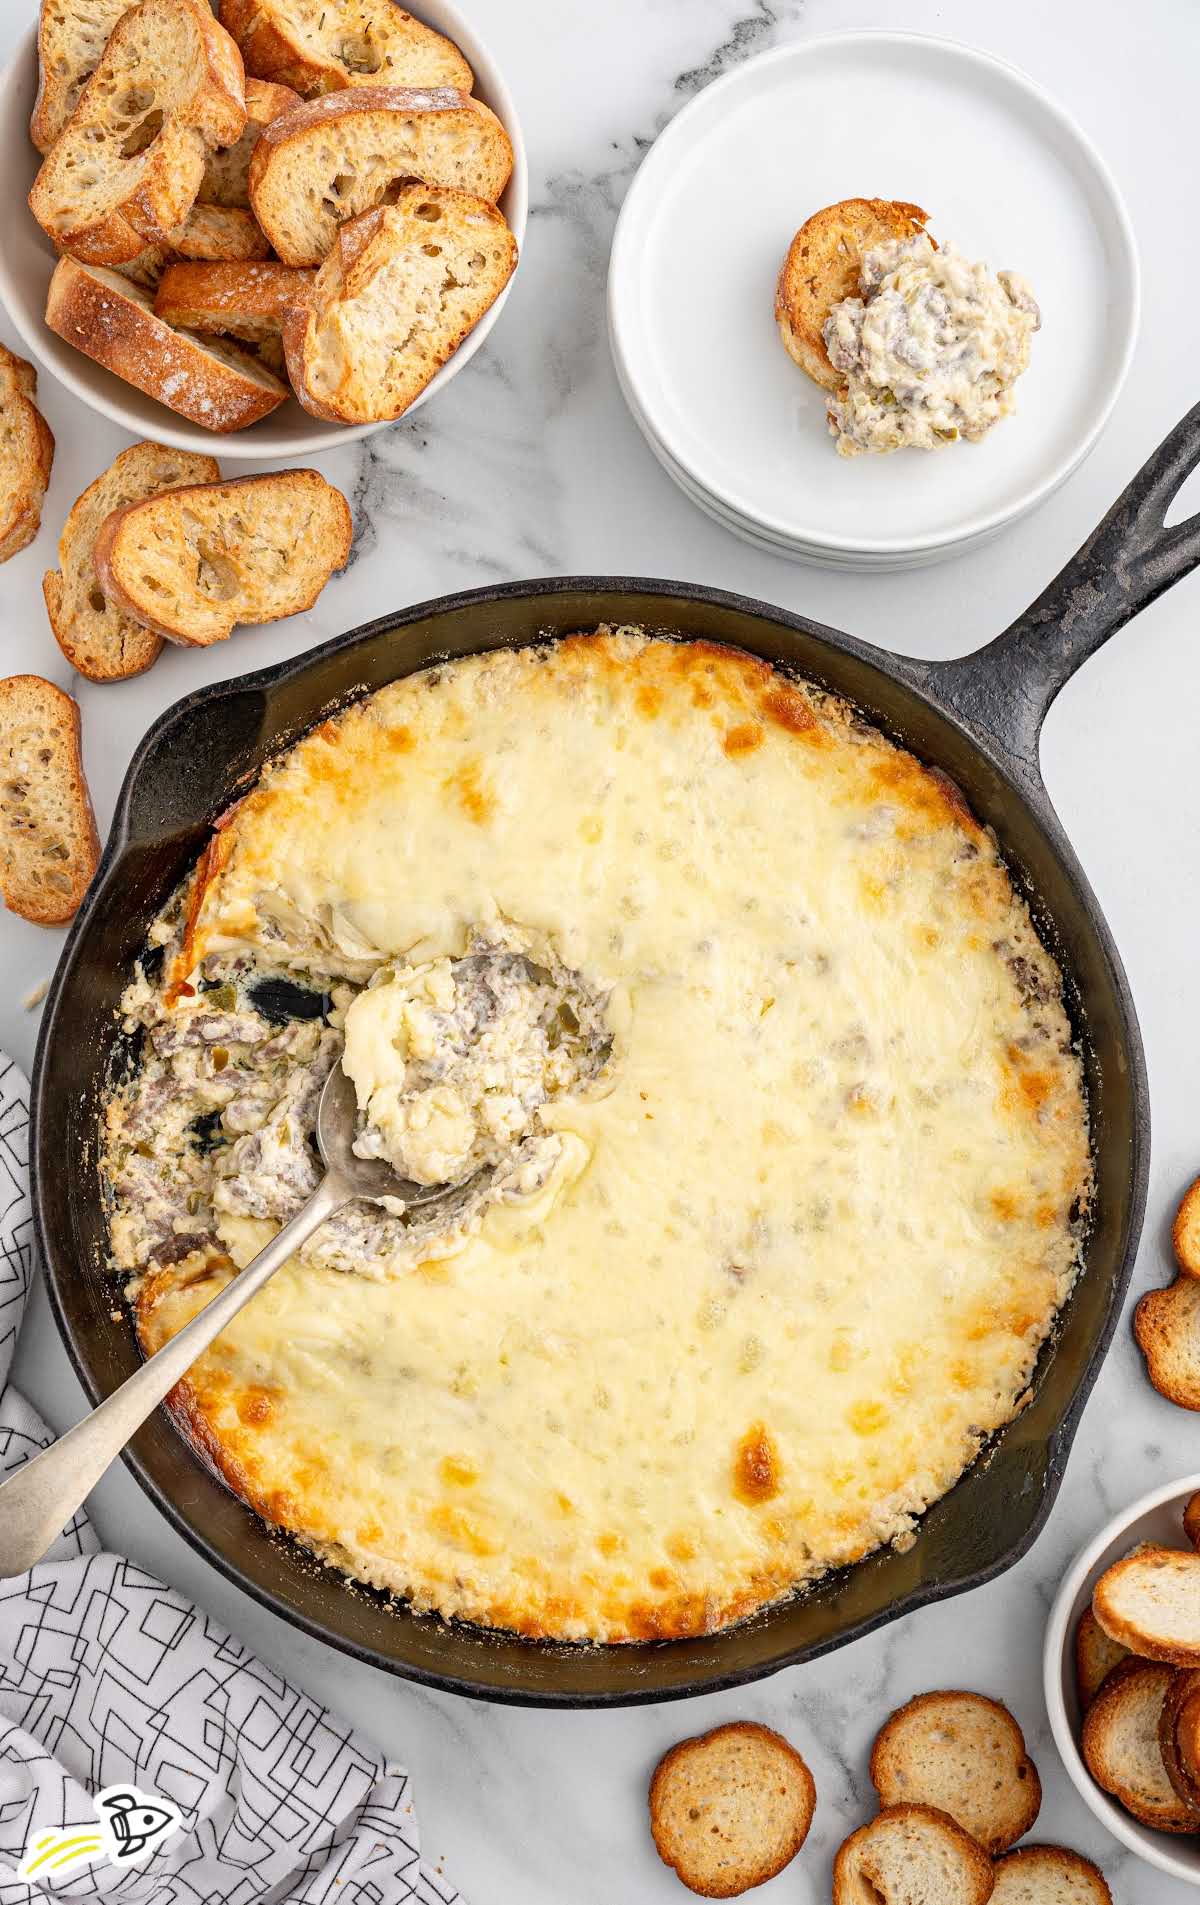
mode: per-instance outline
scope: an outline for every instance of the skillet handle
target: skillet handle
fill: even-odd
[[[937,688],[960,716],[989,733],[1036,774],[1039,735],[1046,713],[1059,691],[1090,656],[1145,607],[1200,564],[1200,513],[1166,529],[1164,519],[1173,499],[1200,459],[1200,407],[1197,403],[1154,452],[1079,551],[1024,613],[987,646],[939,670]]]

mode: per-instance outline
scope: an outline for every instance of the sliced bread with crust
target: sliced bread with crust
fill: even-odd
[[[1090,1606],[1084,1609],[1077,1625],[1075,1639],[1075,1656],[1077,1683],[1081,1709],[1086,1712],[1109,1673],[1123,1660],[1129,1657],[1129,1650],[1105,1634]]]
[[[0,890],[9,909],[38,924],[59,925],[73,917],[95,872],[100,844],[81,760],[79,709],[74,700],[47,680],[26,674],[0,681]]]
[[[931,1806],[951,1817],[993,1856],[1006,1850],[1030,1830],[1041,1806],[1041,1787],[1036,1767],[1028,1755],[1020,1727],[1004,1705],[974,1692],[946,1691],[919,1695],[893,1714],[877,1736],[870,1759],[870,1774],[883,1806],[912,1802]]]
[[[0,562],[6,561],[34,540],[40,525],[42,504],[50,476],[54,452],[54,437],[36,405],[37,376],[32,364],[0,345]]]
[[[171,232],[183,222],[197,196],[209,147],[239,138],[245,122],[242,63],[235,43],[214,20],[205,0],[142,0],[122,15],[67,124],[42,163],[28,198],[35,217],[56,245],[87,262],[112,265],[129,261],[149,243],[168,242]]]
[[[822,329],[834,305],[857,294],[862,260],[867,250],[887,240],[912,236],[922,232],[929,215],[918,206],[909,203],[860,198],[847,200],[820,210],[806,221],[793,237],[777,280],[775,313],[781,339],[790,356],[816,383],[829,390],[839,389],[845,379],[830,364]]]
[[[974,1840],[946,1814],[921,1804],[900,1804],[882,1809],[875,1819],[851,1835],[836,1853],[833,1872],[833,1905],[985,1905],[992,1895],[994,1883],[992,1862]]]
[[[1160,1724],[1164,1703],[1173,1675],[1171,1667],[1141,1660],[1123,1662],[1108,1678],[1085,1717],[1081,1743],[1084,1760],[1099,1785],[1116,1798],[1140,1823],[1169,1833],[1191,1833],[1200,1830],[1200,1814],[1177,1795],[1167,1772],[1160,1745]]]
[[[237,141],[209,152],[198,197],[200,203],[243,209],[249,208],[248,171],[253,150],[265,125],[301,103],[299,95],[288,87],[248,76],[245,83],[246,122],[241,136]]]
[[[240,44],[248,72],[286,85],[307,96],[373,84],[418,87],[451,86],[470,93],[474,79],[469,64],[454,43],[419,21],[392,0],[220,0],[220,19]]]
[[[1200,1551],[1200,1492],[1196,1492],[1186,1503],[1183,1516],[1183,1524],[1185,1535],[1195,1550]]]
[[[306,299],[315,276],[311,271],[292,268],[273,260],[248,264],[176,264],[168,269],[159,284],[154,309],[167,323],[197,332],[234,337],[252,349],[272,370],[283,372],[282,324],[286,310]]]
[[[1200,1668],[1200,1556],[1194,1552],[1162,1548],[1146,1544],[1108,1569],[1096,1583],[1092,1607],[1103,1630],[1144,1660]]]
[[[406,410],[490,308],[509,281],[517,261],[517,247],[501,213],[490,202],[452,189],[415,184],[401,188],[394,204],[368,212],[340,227],[331,253],[319,269],[309,295],[287,311],[282,326],[288,375],[299,401],[316,417],[351,423],[394,420]]]
[[[1159,1742],[1168,1777],[1179,1796],[1200,1815],[1200,1673],[1195,1670],[1180,1670],[1173,1675],[1164,1700],[1159,1729]]]
[[[111,268],[134,283],[148,290],[154,290],[167,266],[173,262],[176,254],[168,245],[156,245],[147,247],[134,258]]]
[[[243,429],[276,408],[289,394],[287,386],[248,353],[228,344],[177,332],[155,315],[150,294],[118,273],[84,265],[64,256],[51,278],[46,315],[48,327],[80,351],[177,413],[218,434]]]
[[[1112,1894],[1102,1873],[1093,1863],[1072,1850],[1052,1845],[1035,1845],[1014,1850],[997,1862],[994,1868],[995,1885],[991,1905],[1113,1905]]]
[[[1200,1279],[1181,1273],[1170,1287],[1148,1291],[1139,1301],[1134,1316],[1135,1335],[1146,1362],[1149,1380],[1165,1399],[1182,1408],[1200,1412]]]
[[[241,263],[265,260],[270,256],[270,246],[251,212],[245,209],[204,204],[196,202],[182,225],[170,234],[170,248],[177,258],[202,262],[226,262]]]
[[[352,523],[346,499],[315,471],[299,469],[174,490],[115,511],[101,527],[96,541],[95,568],[102,589],[114,605],[175,643],[204,647],[227,638],[237,624],[270,622],[310,608],[333,573],[345,565],[352,541]]]
[[[30,124],[31,141],[42,154],[48,152],[70,118],[83,87],[100,60],[111,33],[132,0],[41,0],[38,31],[38,92]]]
[[[815,1807],[815,1786],[805,1761],[781,1735],[757,1723],[734,1722],[676,1744],[658,1763],[649,1790],[650,1828],[660,1857],[694,1893],[711,1898],[731,1898],[776,1876],[796,1855],[808,1834]]]
[[[271,122],[261,133],[249,165],[249,196],[254,213],[281,261],[297,266],[320,265],[331,250],[338,225],[396,197],[405,184],[417,178],[427,184],[452,187],[495,202],[504,190],[512,169],[512,147],[504,127],[489,108],[460,91],[373,87],[341,92],[308,103]]]
[[[1177,1261],[1181,1270],[1192,1278],[1200,1278],[1200,1177],[1192,1182],[1180,1203],[1172,1228],[1172,1241]]]
[[[142,441],[128,448],[82,493],[69,513],[59,541],[60,569],[44,574],[43,591],[53,632],[63,653],[75,669],[90,680],[101,682],[130,678],[150,668],[163,647],[163,638],[119,611],[105,596],[94,571],[94,546],[99,529],[112,511],[178,486],[220,481],[220,469],[214,458]]]

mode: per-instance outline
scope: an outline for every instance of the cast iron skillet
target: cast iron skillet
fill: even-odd
[[[1063,971],[1087,1069],[1098,1193],[1084,1272],[1039,1365],[1031,1404],[927,1516],[910,1553],[883,1552],[832,1578],[811,1594],[712,1638],[608,1648],[563,1648],[441,1623],[352,1588],[265,1527],[214,1475],[160,1411],[141,1429],[125,1459],[177,1530],[228,1576],[296,1626],[381,1667],[445,1689],[502,1701],[585,1706],[663,1700],[746,1681],[828,1650],[912,1609],[982,1583],[1017,1561],[1037,1534],[1056,1494],[1079,1417],[1119,1314],[1142,1221],[1149,1156],[1149,1118],[1143,1052],[1129,988],[1103,918],[1048,799],[1038,770],[1038,732],[1052,699],[1078,666],[1131,617],[1200,561],[1200,516],[1165,530],[1165,508],[1200,457],[1200,404],[1152,457],[1086,545],[1025,615],[982,651],[944,664],[894,657],[823,626],[727,593],[659,581],[567,578],[475,591],[393,613],[295,660],[189,696],[157,721],[132,760],[99,872],[72,931],[46,1005],[37,1057],[33,1113],[33,1199],[56,1318],[87,1394],[97,1402],[135,1367],[139,1351],[105,1274],[93,1131],[115,1036],[114,1010],[153,915],[203,845],[211,823],[272,753],[295,739],[326,710],[440,658],[550,638],[611,621],[735,645],[847,695],[888,733],[953,777],[997,838]]]

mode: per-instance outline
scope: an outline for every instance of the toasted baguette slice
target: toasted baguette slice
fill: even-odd
[[[474,82],[470,66],[454,43],[415,19],[392,0],[220,0],[220,19],[241,45],[247,71],[310,96],[375,84],[425,88],[449,86],[470,93]]]
[[[844,1842],[834,1859],[832,1905],[985,1905],[993,1894],[993,1865],[979,1845],[946,1814],[920,1804],[901,1804],[886,1808]]]
[[[237,624],[270,622],[310,608],[333,573],[345,565],[352,541],[351,515],[344,497],[313,470],[288,471],[181,489],[115,511],[102,525],[96,542],[95,567],[103,591],[116,606],[175,643],[203,647],[227,638]]]
[[[43,590],[52,629],[62,651],[75,669],[90,680],[102,682],[124,679],[143,672],[152,665],[163,647],[163,638],[122,613],[107,600],[94,573],[94,546],[101,525],[114,510],[174,487],[220,481],[220,469],[214,458],[142,441],[121,452],[107,470],[80,495],[67,518],[59,543],[60,569],[44,575]]]
[[[927,1805],[949,1815],[993,1856],[1008,1849],[1030,1829],[1040,1809],[1041,1789],[1037,1770],[1027,1753],[1021,1728],[1003,1705],[976,1693],[951,1691],[919,1695],[891,1716],[877,1736],[870,1760],[870,1774],[883,1806],[912,1802]]]
[[[0,346],[0,562],[6,561],[34,540],[40,525],[42,504],[50,475],[54,452],[54,437],[35,403],[37,380],[33,365]]]
[[[808,1834],[815,1807],[815,1786],[805,1760],[777,1733],[756,1723],[734,1722],[676,1744],[659,1762],[650,1784],[649,1806],[651,1830],[660,1857],[694,1893],[711,1898],[731,1898],[776,1876],[798,1852]]]
[[[1172,1229],[1172,1242],[1180,1270],[1194,1278],[1200,1278],[1200,1178],[1196,1178],[1189,1187],[1179,1206]]]
[[[1163,1706],[1173,1675],[1170,1667],[1145,1660],[1125,1661],[1109,1676],[1085,1718],[1082,1739],[1083,1757],[1097,1783],[1116,1798],[1141,1823],[1172,1834],[1200,1831],[1200,1813],[1186,1804],[1172,1786],[1162,1756],[1159,1734]]]
[[[1169,1401],[1187,1410],[1200,1411],[1200,1279],[1181,1274],[1169,1288],[1147,1292],[1138,1302],[1134,1319],[1135,1336],[1144,1355],[1151,1384]]]
[[[280,337],[285,311],[308,297],[315,275],[312,271],[292,268],[273,260],[248,264],[182,263],[171,266],[160,281],[155,301],[155,312],[171,325],[205,333],[232,336],[254,345]]]
[[[1083,1612],[1076,1629],[1075,1652],[1077,1683],[1081,1709],[1086,1712],[1110,1672],[1123,1660],[1129,1657],[1129,1650],[1109,1637],[1103,1630],[1089,1605]]]
[[[394,204],[364,214],[339,228],[332,253],[320,268],[308,299],[291,307],[284,317],[283,338],[289,378],[301,403],[317,417],[352,423],[393,420],[406,410],[494,303],[516,268],[517,248],[501,213],[487,201],[450,189],[417,184],[401,188]]]
[[[1186,1537],[1196,1550],[1200,1552],[1200,1491],[1191,1497],[1185,1506],[1183,1518],[1183,1526]]]
[[[1176,1792],[1185,1803],[1200,1815],[1200,1671],[1180,1670],[1174,1674],[1168,1687],[1159,1722],[1159,1743],[1168,1777]]]
[[[849,199],[821,210],[808,219],[792,239],[777,281],[775,313],[783,344],[794,361],[820,386],[834,391],[845,381],[830,363],[823,336],[823,327],[834,305],[857,294],[863,254],[886,240],[912,236],[923,230],[929,215],[917,205],[874,199]]]
[[[95,872],[100,847],[81,759],[79,709],[70,696],[39,676],[23,675],[0,681],[0,890],[9,909],[38,924],[58,925],[73,917]]]
[[[39,87],[29,130],[33,144],[43,154],[47,153],[73,113],[84,85],[99,62],[109,38],[121,15],[128,10],[131,0],[42,0],[39,12],[38,47]]]
[[[196,203],[182,225],[170,234],[170,249],[180,259],[208,262],[242,263],[265,260],[270,256],[270,246],[250,210]]]
[[[156,245],[147,247],[134,258],[111,268],[122,276],[145,289],[153,291],[170,263],[175,260],[176,254],[168,245]]]
[[[51,279],[46,314],[47,325],[76,348],[172,410],[217,434],[243,429],[276,408],[288,396],[288,387],[247,353],[229,345],[175,331],[154,314],[150,293],[116,273],[61,258]]]
[[[1145,1660],[1190,1667],[1200,1666],[1200,1554],[1146,1545],[1108,1569],[1096,1584],[1092,1608],[1105,1632]]]
[[[461,92],[377,87],[340,92],[306,104],[270,123],[262,132],[250,161],[249,194],[254,213],[281,261],[297,266],[319,265],[330,252],[338,225],[394,197],[398,186],[415,178],[429,184],[451,187],[497,202],[512,172],[512,147],[503,125],[487,107]]]
[[[87,262],[112,265],[129,261],[149,243],[165,242],[186,217],[200,189],[208,147],[240,138],[245,119],[242,65],[236,45],[213,18],[205,0],[141,0],[118,20],[96,70],[83,88],[74,112],[43,162],[28,198],[35,217],[56,245]]]
[[[241,137],[230,145],[211,151],[208,156],[198,197],[200,203],[243,209],[249,208],[248,173],[250,160],[263,126],[301,103],[299,95],[288,87],[248,76],[245,83],[246,122]]]
[[[1073,1851],[1053,1845],[1037,1845],[1017,1849],[998,1861],[994,1867],[995,1886],[991,1905],[1113,1905],[1112,1894],[1100,1870],[1090,1861]]]
[[[247,264],[179,264],[170,268],[160,282],[155,309],[168,322],[196,332],[234,337],[254,352],[256,358],[278,376],[285,374],[282,334],[283,315],[288,306],[306,297],[315,274],[270,261]]]

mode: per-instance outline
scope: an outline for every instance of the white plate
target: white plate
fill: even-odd
[[[913,552],[880,553],[839,551],[780,539],[755,522],[734,513],[726,504],[698,485],[692,476],[674,461],[645,418],[638,411],[634,397],[622,381],[618,367],[618,380],[631,410],[655,458],[689,500],[719,526],[765,552],[789,560],[829,569],[863,572],[892,572],[911,567],[926,566],[955,557],[1000,533],[995,528],[980,535]]]
[[[1200,1474],[1193,1474],[1152,1491],[1109,1522],[1084,1549],[1062,1580],[1047,1625],[1044,1648],[1044,1687],[1052,1734],[1069,1777],[1092,1812],[1113,1835],[1143,1859],[1188,1885],[1200,1888],[1200,1837],[1167,1835],[1141,1824],[1094,1782],[1079,1747],[1082,1722],[1074,1664],[1074,1634],[1080,1614],[1089,1605],[1099,1575],[1141,1542],[1187,1550],[1181,1521],[1185,1504],[1200,1488]],[[1141,1890],[1135,1885],[1126,1888],[1129,1897]]]
[[[851,554],[910,556],[995,531],[1041,501],[1080,463],[1106,422],[1128,370],[1139,322],[1139,270],[1129,217],[1103,161],[1075,123],[1029,79],[997,58],[951,42],[907,34],[855,33],[798,42],[749,62],[706,89],[669,125],[645,159],[625,201],[613,243],[608,311],[614,354],[638,419],[698,486],[747,523],[789,545]],[[1018,386],[1018,411],[979,445],[850,460],[837,458],[824,423],[824,393],[793,364],[779,341],[772,310],[776,277],[794,231],[814,210],[855,193],[914,200],[930,209],[932,230],[997,268],[1011,267],[1030,279],[1044,315],[1029,369]]]
[[[37,85],[36,28],[29,29],[0,75],[0,167],[13,188],[11,209],[0,232],[0,296],[27,348],[55,377],[84,402],[137,437],[148,437],[172,447],[217,454],[223,460],[290,458],[332,448],[388,426],[377,423],[350,426],[327,423],[310,416],[293,398],[244,432],[217,435],[183,418],[78,352],[48,329],[44,321],[46,294],[57,256],[24,202],[41,160],[27,133]],[[419,0],[415,9],[423,20],[457,42],[476,75],[475,93],[501,117],[514,148],[514,170],[500,204],[520,248],[524,243],[528,206],[527,159],[513,98],[494,60],[452,0]],[[508,287],[405,415],[411,415],[466,365],[497,320],[508,295]]]

